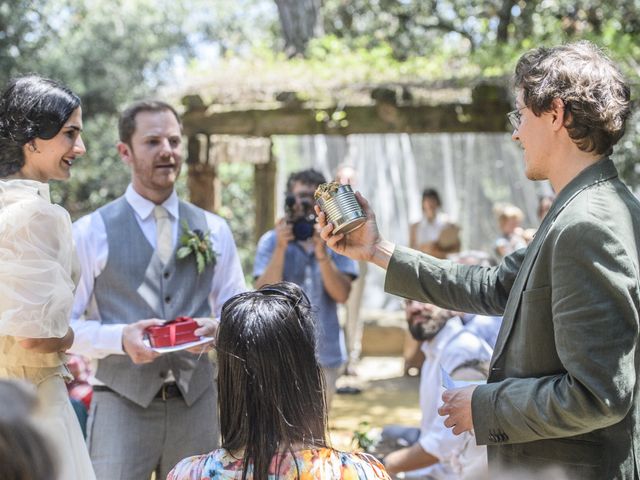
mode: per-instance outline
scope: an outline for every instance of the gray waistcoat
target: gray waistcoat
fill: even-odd
[[[130,324],[142,319],[156,318],[170,320],[179,316],[206,317],[211,315],[208,297],[210,292],[214,267],[208,265],[202,274],[198,274],[194,258],[190,256],[176,262],[175,251],[168,265],[164,266],[140,229],[133,210],[123,196],[98,210],[106,227],[108,243],[108,259],[105,268],[95,281],[94,293],[101,318],[103,324]],[[148,406],[162,385],[170,369],[173,373],[187,405],[191,405],[213,384],[213,368],[206,354],[199,357],[186,351],[162,355],[151,363],[138,365],[134,364],[128,355],[111,355],[98,361],[96,378],[115,391],[142,407]],[[195,206],[181,201],[179,205],[179,223],[186,220],[190,228],[207,231],[206,219],[203,212]]]

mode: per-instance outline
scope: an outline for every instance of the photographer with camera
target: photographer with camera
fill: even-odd
[[[328,249],[320,236],[315,223],[314,200],[314,193],[319,184],[326,182],[324,176],[316,170],[309,169],[292,173],[287,182],[287,199],[285,203],[285,217],[278,220],[275,229],[266,232],[258,242],[253,273],[256,288],[284,281],[290,281],[300,286],[309,297],[317,323],[317,356],[325,376],[327,403],[327,407],[330,406],[337,379],[346,360],[346,351],[344,337],[339,325],[337,313],[337,303],[347,302],[351,288],[351,282],[359,275],[356,262]]]

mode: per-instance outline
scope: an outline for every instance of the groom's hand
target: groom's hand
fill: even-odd
[[[217,330],[219,325],[219,320],[217,319],[206,317],[193,318],[198,323],[199,327],[194,332],[195,335],[203,337],[211,337],[212,339],[210,342],[187,349],[187,351],[196,354],[206,353],[213,349],[215,342],[215,338],[217,334]]]
[[[145,329],[149,327],[163,325],[165,321],[158,319],[145,319],[125,326],[123,330],[122,343],[124,352],[131,358],[134,363],[139,364],[149,363],[156,359],[160,354],[154,351],[143,342]]]

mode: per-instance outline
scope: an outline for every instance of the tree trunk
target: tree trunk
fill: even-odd
[[[515,3],[515,0],[504,0],[499,12],[499,23],[497,29],[497,43],[504,44],[508,42],[508,28],[511,23],[512,17],[512,9]]]
[[[285,42],[285,52],[290,58],[296,56],[304,56],[309,39],[322,35],[321,0],[274,0],[277,6]]]

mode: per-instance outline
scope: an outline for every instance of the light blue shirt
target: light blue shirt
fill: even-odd
[[[298,242],[292,242],[287,246],[283,271],[283,280],[297,284],[303,289],[309,298],[316,321],[317,354],[319,363],[322,367],[331,368],[339,367],[346,362],[346,349],[343,333],[340,328],[337,313],[337,303],[329,296],[324,287],[319,266],[313,251],[307,252]],[[272,230],[267,232],[260,238],[256,253],[253,274],[255,279],[263,274],[272,256],[276,246],[276,232]],[[356,262],[327,249],[327,253],[332,259],[339,271],[354,278],[358,276],[358,267]]]
[[[485,341],[492,348],[494,349],[502,321],[502,316],[488,316],[466,313],[462,315],[462,320],[466,329],[474,333]]]

